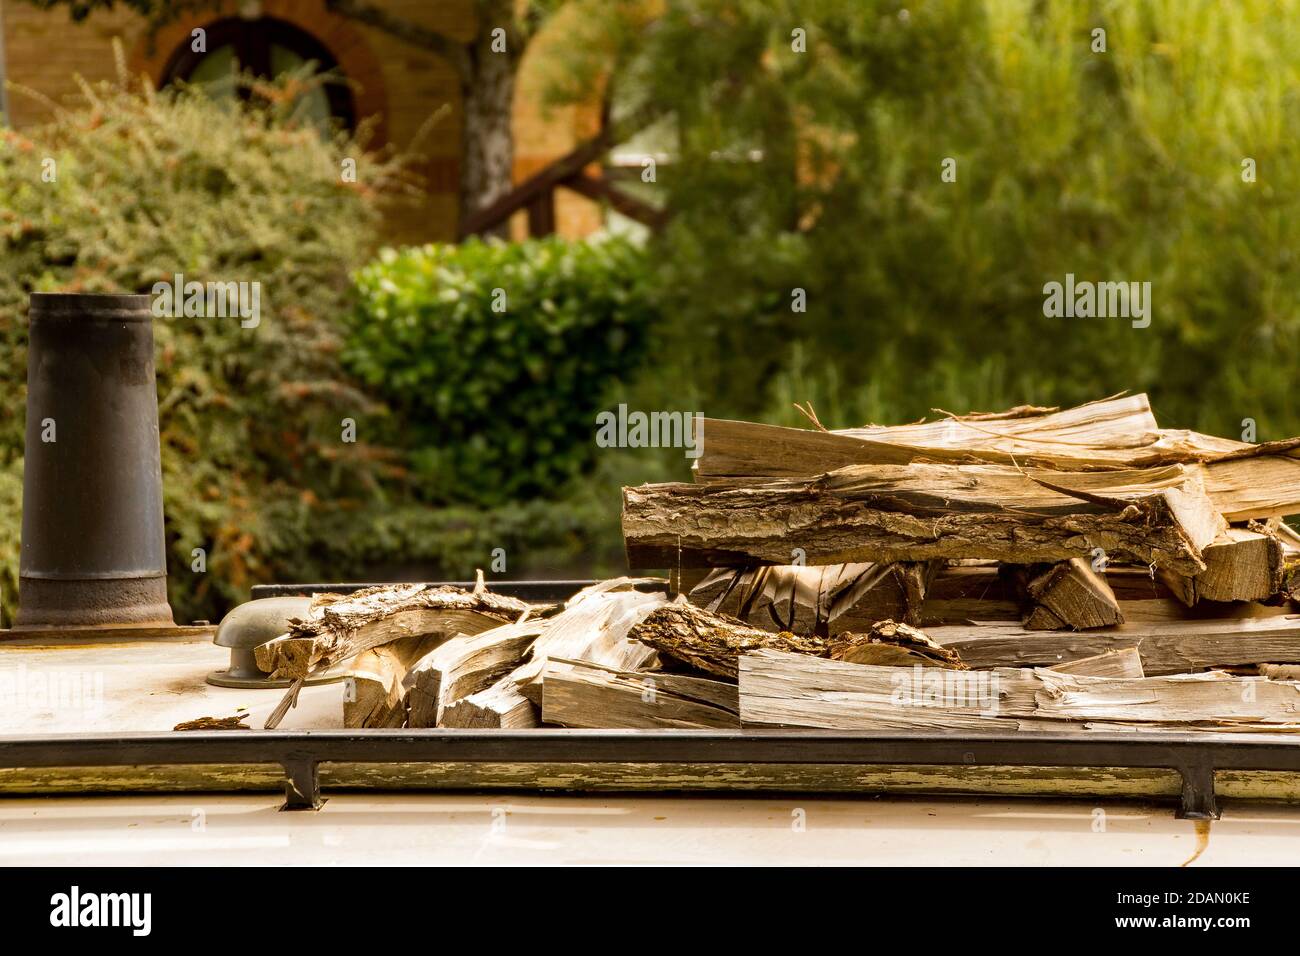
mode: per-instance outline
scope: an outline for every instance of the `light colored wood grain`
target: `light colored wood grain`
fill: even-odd
[[[1024,623],[1028,629],[1079,630],[1112,626],[1123,623],[1124,619],[1118,600],[1103,575],[1093,571],[1087,561],[1077,558],[1055,565],[1027,582],[1027,595],[1035,605]]]
[[[1140,678],[1145,676],[1140,655],[1136,648],[1128,648],[1109,652],[1053,666],[1052,670],[1062,673],[1096,677]]]
[[[565,661],[551,657],[544,671],[542,717],[543,723],[576,728],[677,729],[739,728],[738,688],[733,684],[690,676],[662,673],[633,673],[583,662]]]
[[[1113,650],[1136,647],[1141,655],[1146,675],[1166,675],[1202,670],[1206,668],[1265,662],[1300,663],[1300,615],[1283,614],[1274,616],[1218,619],[1146,624],[1131,621],[1115,628],[1076,632],[1030,631],[1017,622],[991,623],[926,628],[926,633],[935,641],[958,652],[969,665],[976,668],[1007,666],[1051,666]]]
[[[345,680],[343,726],[349,728],[401,728],[407,725],[407,692],[403,683],[411,666],[448,637],[444,634],[436,634],[404,638],[378,646],[355,657]]]
[[[748,727],[798,727],[849,730],[929,729],[1049,729],[1062,732],[1114,729],[1116,725],[1186,731],[1224,727],[1237,731],[1300,732],[1300,684],[1257,677],[1239,678],[1219,672],[1134,679],[1078,676],[1045,669],[1011,668],[964,672],[921,667],[906,669],[850,664],[762,649],[744,656],[740,666],[741,723]]]
[[[1279,594],[1283,585],[1283,550],[1281,541],[1275,533],[1230,527],[1214,542],[1204,548],[1201,553],[1207,569],[1190,577],[1162,570],[1161,578],[1181,601],[1189,606],[1205,601],[1225,602],[1267,600]]]
[[[516,727],[537,725],[543,692],[543,671],[549,657],[587,661],[629,671],[649,670],[658,662],[653,648],[629,639],[629,631],[648,614],[669,601],[665,590],[657,590],[666,583],[658,579],[620,578],[594,584],[571,598],[560,612],[546,619],[522,662],[490,686],[444,706],[440,726],[453,727]]]
[[[413,728],[437,727],[447,707],[455,702],[485,689],[519,665],[529,648],[546,626],[545,619],[533,618],[522,622],[499,626],[476,635],[458,635],[437,647],[413,666],[403,681],[408,693],[408,725]]]

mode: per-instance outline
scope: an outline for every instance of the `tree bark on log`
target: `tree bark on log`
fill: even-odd
[[[830,647],[828,657],[845,662],[885,666],[908,666],[919,665],[968,670],[958,653],[933,641],[922,631],[903,623],[885,621],[874,624],[865,634],[844,635]]]
[[[1090,556],[1099,547],[1113,560],[1125,559],[1193,575],[1205,569],[1199,553],[1225,526],[1205,496],[1200,472],[1179,466],[1141,471],[1094,473],[1029,473],[998,466],[913,465],[909,466],[854,466],[807,481],[779,480],[736,489],[676,483],[624,488],[623,530],[631,567],[661,567],[789,563],[793,548],[801,550],[808,564],[983,558],[1015,563],[1045,563]]]
[[[734,618],[709,612],[689,604],[670,604],[657,609],[629,631],[628,638],[703,672],[734,681],[738,673],[738,660],[744,653],[761,648],[772,648],[813,655],[824,655],[830,653],[831,639],[814,635],[800,636],[787,632],[774,632],[751,626]]]
[[[288,634],[255,648],[256,665],[274,677],[292,680],[340,662],[369,649],[398,639],[432,634],[477,633],[510,621],[535,608],[524,602],[488,592],[471,592],[453,587],[433,587],[423,584],[402,584],[369,588],[314,606],[305,618],[291,620]]]

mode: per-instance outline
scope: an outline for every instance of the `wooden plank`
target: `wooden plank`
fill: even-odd
[[[994,466],[913,465],[909,466],[853,466],[810,480],[775,480],[737,488],[674,483],[624,488],[623,530],[631,567],[788,564],[793,550],[799,548],[808,564],[983,558],[1018,563],[1052,562],[1090,556],[1099,547],[1115,561],[1123,559],[1193,574],[1205,569],[1198,549],[1214,540],[1225,526],[1206,498],[1199,469],[1181,466],[1106,473],[1051,473]]]
[[[904,669],[847,663],[762,649],[742,657],[739,676],[742,724],[747,727],[795,727],[846,730],[932,729],[938,731],[969,728],[1050,730],[1068,732],[1104,729],[1116,723],[1184,730],[1228,726],[1237,731],[1300,732],[1300,684],[1252,677],[1240,678],[1217,672],[1134,679],[1077,676],[1045,669],[1000,668],[984,672],[966,672],[920,667]]]
[[[544,670],[542,714],[543,723],[576,728],[659,729],[739,728],[737,685],[695,677],[662,673],[634,673],[584,662],[566,661],[551,657]]]
[[[608,203],[610,207],[622,215],[654,230],[661,228],[668,219],[667,212],[654,206],[619,188],[609,181],[608,176],[594,177],[580,171],[564,181],[563,185],[598,203]]]
[[[1102,654],[1057,665],[1049,669],[1062,673],[1098,677],[1138,678],[1145,677],[1140,654],[1136,648],[1126,648],[1118,651],[1109,651]]]
[[[1238,619],[1234,618],[1147,625],[1130,622],[1112,629],[1075,632],[1050,632],[1029,630],[1017,622],[927,628],[926,634],[934,641],[957,652],[973,668],[1038,666],[1047,667],[1111,651],[1135,646],[1141,655],[1146,675],[1168,675],[1218,667],[1265,662],[1300,663],[1300,615],[1282,614],[1268,617]]]
[[[959,461],[977,460],[1025,466],[1045,466],[1062,469],[1124,465],[1132,460],[1136,452],[1159,442],[1160,434],[1145,394],[1102,400],[1066,410],[1046,409],[1028,414],[950,416],[934,422],[911,425],[820,431],[705,418],[703,425],[703,453],[696,466],[699,476],[807,476],[853,464],[905,464],[919,459]]]

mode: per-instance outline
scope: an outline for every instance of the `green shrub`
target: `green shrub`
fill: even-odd
[[[27,298],[30,291],[147,292],[179,272],[188,280],[260,282],[261,324],[245,330],[237,318],[162,318],[154,321],[171,594],[178,620],[212,616],[245,596],[250,582],[297,573],[283,554],[272,564],[267,508],[290,500],[310,509],[325,501],[371,500],[380,492],[393,452],[340,441],[342,417],[364,421],[381,410],[339,368],[341,317],[351,306],[351,274],[376,248],[380,192],[397,172],[344,134],[325,138],[272,88],[266,108],[230,110],[196,92],[158,92],[120,84],[83,88],[83,102],[41,127],[20,133],[0,130],[0,389],[0,504],[4,509],[0,558],[7,597],[14,582],[18,525],[16,483],[22,464]],[[340,182],[345,157],[357,161],[357,183]],[[206,573],[191,571],[195,547],[206,550]]]
[[[423,500],[493,504],[534,495],[547,494],[591,463],[595,418],[614,384],[632,374],[642,356],[655,311],[648,294],[647,267],[642,249],[622,239],[576,243],[554,238],[513,244],[472,240],[458,246],[436,245],[385,252],[358,275],[359,298],[344,353],[345,365],[389,404],[405,431],[399,438],[409,450]]]

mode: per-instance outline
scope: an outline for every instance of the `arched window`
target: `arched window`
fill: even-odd
[[[164,75],[166,82],[180,80],[203,86],[212,96],[249,98],[251,92],[235,84],[235,74],[247,71],[264,78],[273,78],[312,62],[318,71],[338,71],[338,63],[326,47],[308,33],[287,22],[272,17],[262,17],[252,20],[232,16],[204,26],[205,52],[195,52],[189,39],[172,55]],[[303,95],[303,108],[306,116],[323,127],[332,121],[352,130],[356,124],[355,108],[351,91],[344,82],[332,82],[315,87]]]

